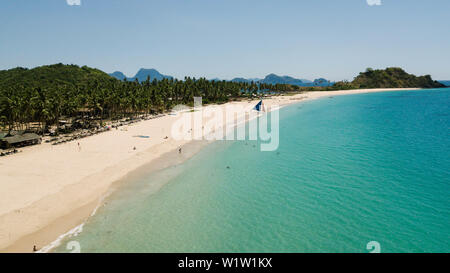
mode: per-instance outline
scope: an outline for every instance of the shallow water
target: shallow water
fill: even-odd
[[[110,197],[107,203],[85,225],[81,234],[66,240],[56,251],[66,252],[66,243],[73,240],[80,242],[81,252],[368,252],[366,246],[369,241],[378,241],[382,252],[448,252],[450,248],[450,89],[392,92],[339,96],[292,105],[280,110],[280,147],[275,152],[261,152],[257,141],[214,142],[183,164],[133,179]]]

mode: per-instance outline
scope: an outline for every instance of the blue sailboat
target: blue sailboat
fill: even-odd
[[[252,109],[260,112],[262,111],[265,111],[265,108],[262,100]]]

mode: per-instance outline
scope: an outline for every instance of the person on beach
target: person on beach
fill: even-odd
[[[81,151],[81,146],[79,142],[78,143],[78,149],[80,153]]]
[[[179,154],[181,154],[182,150],[180,146],[179,150]]]
[[[37,252],[38,250],[35,244],[33,247],[33,252]]]

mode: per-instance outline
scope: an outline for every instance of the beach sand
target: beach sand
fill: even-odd
[[[122,183],[126,182],[129,173],[143,166],[156,170],[179,164],[192,156],[209,142],[203,141],[176,140],[171,137],[171,129],[178,116],[166,115],[159,118],[143,121],[93,136],[59,145],[54,146],[49,143],[23,148],[21,153],[5,157],[0,157],[0,252],[32,252],[34,244],[40,249],[52,242],[61,235],[83,223],[102,202],[105,197]],[[283,106],[297,102],[331,96],[386,91],[414,90],[413,89],[382,89],[308,92],[286,96],[276,96],[263,100],[267,107],[274,105]],[[259,100],[245,101],[231,102],[224,105],[207,107],[225,107],[231,104],[241,105],[246,109],[252,108]],[[151,138],[141,138],[137,135],[149,136]],[[182,146],[182,153],[177,152]]]

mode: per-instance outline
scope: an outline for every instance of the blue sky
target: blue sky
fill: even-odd
[[[81,0],[81,5],[69,6],[65,0],[0,0],[0,69],[7,69],[19,66],[30,67],[61,62],[96,67],[109,73],[118,70],[132,77],[141,67],[158,69],[162,73],[182,78],[186,75],[200,77],[230,79],[234,77],[262,77],[270,73],[309,79],[323,77],[333,80],[351,79],[367,67],[382,68],[389,66],[399,66],[414,74],[430,74],[436,79],[450,79],[450,0],[382,0],[380,5],[369,6],[365,0],[207,0]]]

